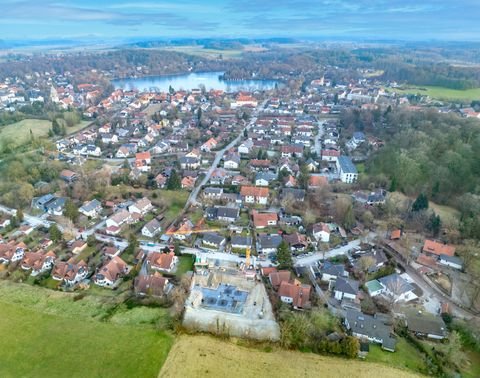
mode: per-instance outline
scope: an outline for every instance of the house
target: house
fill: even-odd
[[[277,213],[273,212],[270,212],[260,213],[254,209],[252,212],[253,225],[254,223],[255,228],[260,229],[271,226],[276,226],[278,221],[278,217]]]
[[[320,272],[321,274],[321,280],[324,281],[330,281],[335,280],[340,277],[347,277],[348,273],[345,269],[344,265],[340,264],[333,264],[328,261],[326,261],[321,268]]]
[[[325,176],[323,176],[316,174],[312,175],[310,175],[308,183],[308,189],[315,189],[327,186],[328,184],[328,178]]]
[[[333,287],[334,297],[339,301],[346,299],[355,300],[357,297],[359,289],[359,282],[348,278],[338,277],[334,282]]]
[[[251,248],[252,242],[252,238],[248,236],[239,236],[235,235],[231,237],[231,245],[232,249],[244,249]]]
[[[299,252],[303,251],[308,247],[308,243],[307,238],[306,236],[297,232],[294,232],[296,233],[284,235],[283,238],[288,244],[292,252]]]
[[[143,216],[153,209],[153,206],[149,199],[145,197],[143,197],[143,198],[136,201],[133,205],[129,206],[128,211],[133,214],[134,213],[141,214],[139,215]]]
[[[100,268],[94,277],[94,281],[98,286],[107,287],[114,287],[119,280],[127,274],[129,270],[127,265],[119,256],[115,256]]]
[[[210,139],[200,146],[200,150],[204,152],[210,152],[214,149],[215,149],[217,145],[217,141],[214,138],[210,138]]]
[[[390,236],[390,240],[399,240],[401,238],[402,232],[400,229],[396,229],[396,230],[391,231]]]
[[[220,199],[223,193],[223,188],[218,188],[208,187],[204,189],[203,194],[205,198],[214,199]]]
[[[73,258],[67,261],[57,261],[52,271],[51,275],[54,280],[60,281],[70,286],[74,285],[86,278],[88,274],[88,267],[86,263],[82,260],[79,262],[77,264]]]
[[[236,154],[228,154],[224,159],[224,164],[223,164],[225,169],[238,169],[238,168],[240,164],[240,156]]]
[[[184,156],[179,159],[180,167],[185,170],[186,169],[191,169],[195,170],[199,168],[200,166],[200,160],[194,157],[188,157]]]
[[[135,278],[134,285],[134,291],[137,296],[142,296],[161,297],[165,295],[168,291],[169,286],[169,280],[161,275],[158,271],[153,274],[149,275],[140,275]]]
[[[317,170],[319,164],[311,158],[309,158],[305,163],[305,164],[307,168],[310,172],[313,172]]]
[[[183,189],[192,190],[195,186],[195,182],[196,184],[197,177],[187,176],[185,177],[183,177],[181,181],[181,186]]]
[[[168,177],[161,173],[157,175],[154,180],[155,180],[158,189],[159,188],[164,188],[167,183]]]
[[[417,337],[427,338],[437,340],[444,340],[447,336],[447,328],[443,320],[440,316],[437,316],[419,311],[415,312],[411,311],[405,315],[405,323],[409,332],[413,333]]]
[[[297,181],[295,177],[293,175],[289,175],[289,176],[285,178],[284,182],[284,186],[287,188],[292,188],[297,186]]]
[[[52,201],[48,202],[45,206],[46,212],[49,214],[59,216],[63,214],[63,212],[66,202],[66,198],[61,198],[63,197],[56,198]]]
[[[430,240],[426,239],[424,243],[422,251],[427,254],[439,256],[444,255],[450,256],[454,256],[455,252],[455,247],[450,245],[438,242],[434,240]]]
[[[11,220],[9,218],[1,217],[0,220],[0,228],[4,228],[8,227],[11,223]]]
[[[269,192],[268,188],[263,187],[247,186],[242,186],[240,192],[243,202],[250,204],[256,203],[259,204],[266,205],[268,201]]]
[[[361,267],[361,259],[364,258],[369,258],[372,260],[372,264],[368,268],[368,273],[373,273],[384,266],[388,261],[388,259],[382,249],[373,249],[372,251],[365,253],[361,253],[361,258],[356,261],[355,266],[356,269],[360,270],[364,267]]]
[[[257,241],[258,245],[257,247],[257,251],[264,254],[275,253],[276,253],[278,248],[282,241],[283,240],[281,236],[277,234],[272,234],[270,235],[266,234],[262,234],[257,237]]]
[[[66,182],[68,183],[72,183],[78,179],[78,177],[76,173],[70,170],[66,169],[65,169],[60,172],[60,178]]]
[[[455,256],[451,256],[443,254],[440,256],[438,261],[440,265],[448,266],[455,269],[462,270],[463,268],[463,263],[461,259],[459,257]]]
[[[167,253],[151,252],[147,257],[147,265],[152,269],[165,272],[170,272],[174,269],[176,264],[178,261],[178,257],[172,252]]]
[[[216,233],[207,233],[203,235],[202,243],[203,245],[217,250],[224,246],[226,241],[225,237],[220,235]]]
[[[330,239],[330,228],[326,223],[320,222],[321,223],[317,223],[312,226],[312,236],[318,241],[316,242],[321,242],[328,243]]]
[[[358,178],[358,172],[355,166],[350,158],[346,156],[339,156],[336,163],[337,168],[339,175],[340,180],[345,183],[351,183],[355,182]]]
[[[45,252],[40,251],[36,252],[25,252],[21,265],[23,270],[30,270],[32,276],[36,276],[52,268],[56,259],[56,255],[53,251]]]
[[[161,231],[161,227],[160,223],[157,219],[153,219],[147,223],[143,226],[141,231],[142,235],[148,237],[152,238],[156,235]]]
[[[87,248],[87,243],[84,241],[80,239],[74,241],[71,246],[72,253],[76,255],[79,254]]]
[[[366,339],[370,341],[381,345],[382,349],[393,352],[395,352],[396,340],[392,335],[393,330],[390,319],[384,317],[368,315],[356,310],[351,309],[347,309],[344,321],[345,328],[351,332],[353,336],[361,339]]]
[[[249,154],[251,151],[253,147],[253,141],[250,139],[241,143],[238,148],[238,152],[241,154]]]
[[[112,227],[120,228],[123,225],[132,221],[132,219],[131,215],[127,210],[123,209],[118,211],[111,216],[106,220],[106,224],[107,228]]]
[[[329,149],[327,150],[323,150],[321,151],[322,161],[333,162],[335,162],[336,163],[341,154],[340,151],[338,151],[333,149]]]
[[[102,252],[105,257],[112,258],[119,255],[121,251],[119,248],[113,245],[111,246],[106,246],[102,248]]]
[[[216,220],[224,222],[231,223],[235,222],[238,218],[241,210],[237,207],[218,206],[216,207],[211,207],[206,209],[206,216],[208,220]]]
[[[305,198],[306,193],[304,189],[290,188],[283,188],[281,194],[281,199],[284,200],[291,200],[299,202],[303,202]]]
[[[281,150],[280,148],[282,158],[283,157],[301,157],[303,154],[304,148],[304,144],[299,144],[301,145],[287,145],[281,146]]]
[[[271,165],[271,161],[267,159],[251,159],[249,163],[249,167],[254,170],[257,171],[267,171],[269,170]]]
[[[305,309],[311,306],[310,300],[311,286],[309,285],[304,285],[297,282],[293,283],[282,281],[278,290],[278,295],[281,301],[285,303],[292,304],[294,309]]]
[[[9,262],[14,262],[22,260],[24,258],[26,245],[16,245],[8,243],[9,244],[0,244],[0,263],[5,265],[11,263]]]
[[[292,276],[290,271],[286,270],[283,270],[277,271],[276,270],[269,273],[269,279],[270,283],[275,290],[278,290],[282,282],[289,282],[292,280]]]
[[[84,202],[84,204],[79,208],[79,212],[84,215],[90,218],[95,218],[99,215],[102,210],[102,206],[99,200],[94,199],[91,201]]]
[[[179,240],[184,240],[191,236],[191,231],[193,231],[193,224],[190,220],[186,219],[183,219],[183,220],[179,225],[176,231],[172,232],[173,238]],[[169,232],[166,233],[169,234]]]
[[[269,184],[273,181],[277,179],[277,175],[271,172],[258,172],[255,177],[255,185],[258,186],[269,186]]]
[[[415,288],[408,282],[402,277],[396,273],[378,279],[379,283],[383,286],[382,294],[392,298],[395,302],[402,301],[408,302],[417,298],[417,296],[414,292]]]
[[[365,287],[366,287],[368,292],[371,297],[374,297],[378,295],[382,294],[382,293],[384,289],[383,285],[377,280],[372,280],[365,283]]]

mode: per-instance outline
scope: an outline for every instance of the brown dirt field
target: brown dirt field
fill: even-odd
[[[182,335],[176,341],[168,356],[167,360],[159,374],[160,378],[179,377],[226,377],[231,378],[240,377],[244,378],[253,377],[257,378],[268,377],[341,377],[356,378],[369,377],[396,378],[419,377],[419,375],[379,364],[365,362],[360,360],[349,360],[292,351],[278,350],[268,352],[237,345],[231,342],[222,341],[211,336],[199,335],[194,336]]]

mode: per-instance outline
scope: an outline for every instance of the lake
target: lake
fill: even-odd
[[[112,83],[116,89],[123,89],[128,90],[137,89],[142,92],[149,91],[153,91],[168,92],[170,85],[176,90],[191,90],[197,88],[201,85],[205,86],[206,90],[214,89],[221,90],[228,92],[234,92],[242,90],[248,91],[257,90],[264,90],[273,89],[278,81],[274,80],[237,80],[233,81],[227,80],[222,80],[219,78],[224,72],[205,72],[201,73],[193,73],[176,75],[154,76],[112,80]]]

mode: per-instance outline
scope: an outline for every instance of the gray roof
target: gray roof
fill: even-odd
[[[346,278],[339,277],[336,279],[335,286],[335,290],[338,291],[349,294],[356,295],[357,295],[359,287],[359,282],[357,281]]]
[[[204,189],[204,193],[209,194],[222,194],[223,192],[223,188],[220,188],[208,187]]]
[[[252,241],[251,237],[247,236],[248,237],[240,236],[232,236],[231,240],[231,244],[233,245],[250,246],[251,246],[252,242]]]
[[[259,180],[261,179],[265,180],[269,182],[275,180],[277,177],[277,175],[271,172],[267,172],[263,171],[262,172],[258,172],[256,175],[255,180]]]
[[[462,259],[456,256],[450,256],[442,254],[441,256],[440,254],[440,260],[442,260],[455,264],[459,264],[457,265],[463,266],[463,262]]]
[[[407,328],[411,331],[417,333],[428,334],[446,337],[446,326],[442,318],[438,316],[428,315],[422,313],[418,313],[407,314],[406,317]]]
[[[389,290],[396,295],[400,295],[414,290],[414,287],[398,274],[396,273],[380,278],[379,281]]]
[[[204,242],[207,242],[212,244],[219,245],[225,240],[225,237],[222,236],[216,233],[206,233],[208,234],[204,234],[203,239]]]
[[[96,208],[101,207],[101,203],[96,199],[92,199],[94,200],[87,202],[81,207],[82,211],[89,212],[96,209]]]
[[[235,207],[228,207],[220,206],[222,207],[207,208],[206,213],[207,213],[207,217],[211,219],[224,218],[237,219],[239,215],[239,208]]]
[[[321,270],[322,274],[328,274],[334,276],[343,276],[345,271],[344,265],[340,264],[333,264],[327,261],[323,266]]]
[[[152,233],[156,232],[157,230],[161,229],[161,226],[157,219],[153,219],[146,224],[143,226],[147,229]]]
[[[306,193],[304,189],[289,188],[285,188],[283,189],[282,190],[282,199],[285,198],[292,196],[291,197],[296,200],[304,200],[305,196],[305,192]]]
[[[277,248],[280,244],[282,242],[282,238],[280,235],[276,234],[269,235],[265,234],[261,234],[258,239],[261,247],[262,249],[267,248]]]
[[[378,318],[375,316],[368,315],[353,309],[347,309],[345,318],[348,323],[349,328],[354,333],[368,336],[368,337],[377,339],[382,341],[383,347],[392,350],[395,348],[396,340],[390,336],[391,332],[391,327],[384,319]]]
[[[338,158],[338,162],[342,171],[345,173],[350,173],[354,174],[358,173],[358,172],[355,166],[350,158],[346,156],[341,156]]]

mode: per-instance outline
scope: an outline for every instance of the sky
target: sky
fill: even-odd
[[[19,40],[71,38],[89,38],[93,40],[127,39],[132,38],[156,38],[211,37],[224,38],[247,37],[285,37],[357,40],[362,39],[385,40],[447,40],[480,41],[480,0],[270,0],[180,0],[170,1],[134,0],[0,0],[0,40]]]

